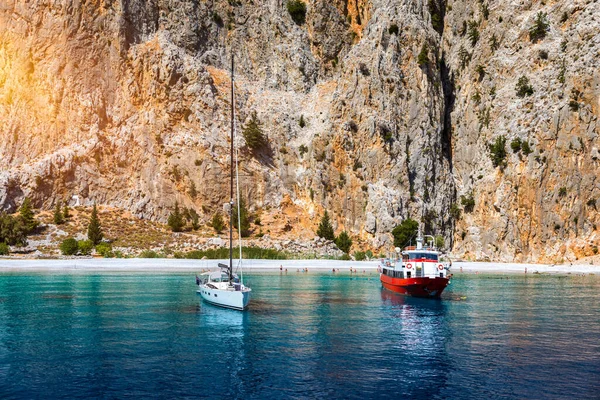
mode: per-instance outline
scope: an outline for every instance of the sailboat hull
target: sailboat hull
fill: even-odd
[[[205,301],[216,306],[238,310],[245,310],[249,304],[251,291],[248,287],[243,290],[235,290],[216,288],[218,289],[212,288],[207,285],[200,285],[197,292],[202,298]]]

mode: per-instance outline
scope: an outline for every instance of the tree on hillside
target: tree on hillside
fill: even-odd
[[[394,238],[394,246],[402,248],[409,244],[410,240],[416,236],[418,229],[419,225],[417,221],[408,218],[399,225],[393,229],[392,234]]]
[[[62,214],[60,201],[59,200],[56,204],[54,211],[53,218],[54,223],[57,225],[63,224],[65,222],[63,212]]]
[[[183,217],[179,210],[178,202],[176,200],[173,212],[169,214],[168,221],[168,225],[174,233],[175,232],[181,232],[185,224],[184,218]]]
[[[26,233],[30,233],[34,231],[38,226],[40,222],[35,219],[34,215],[30,200],[26,197],[23,202],[19,210],[20,215],[24,224],[26,231]]]
[[[211,220],[210,225],[215,231],[215,232],[219,234],[224,230],[225,226],[225,224],[222,217],[220,213],[216,212],[213,216]]]
[[[63,217],[66,221],[69,217],[70,219],[70,210],[66,202],[63,208]]]
[[[350,249],[352,245],[352,241],[347,232],[343,231],[336,237],[335,242],[338,248],[343,252],[348,254]]]
[[[316,233],[317,233],[318,236],[328,240],[334,240],[335,236],[333,228],[331,224],[329,216],[327,211],[326,210],[321,220]]]
[[[191,228],[194,230],[198,230],[200,226],[199,221],[199,216],[195,209],[194,209],[190,207],[190,208],[187,209],[186,214],[186,220],[191,224]]]
[[[88,233],[87,231],[88,240],[92,242],[94,246],[98,244],[103,240],[103,234],[98,216],[96,204],[94,203],[90,219],[88,226]]]
[[[267,140],[262,130],[260,122],[255,111],[253,111],[250,119],[243,129],[242,133],[245,140],[247,146],[253,151],[258,151],[262,149],[267,147]]]
[[[14,217],[5,213],[0,213],[0,242],[4,242],[8,245],[24,246],[28,243],[26,239],[27,231],[22,216]]]
[[[530,39],[532,42],[536,42],[537,40],[544,39],[550,27],[550,25],[547,18],[547,14],[541,11],[539,11],[535,17],[533,26],[529,29]]]
[[[250,232],[250,223],[247,209],[243,197],[240,200],[240,213],[241,233],[241,237],[245,237],[249,236]],[[238,210],[236,205],[233,209],[233,224],[234,228],[238,229]]]

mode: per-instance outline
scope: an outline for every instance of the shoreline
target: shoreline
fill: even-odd
[[[182,272],[199,273],[209,270],[214,270],[219,262],[228,263],[228,260],[151,259],[121,259],[89,258],[87,259],[70,259],[54,260],[32,259],[25,260],[5,259],[0,259],[0,273],[11,272],[161,272]],[[476,262],[454,262],[450,272],[454,274],[463,273],[488,273],[529,274],[542,273],[559,274],[580,273],[600,275],[600,265],[572,264],[551,265],[547,264],[500,263]],[[308,271],[329,272],[334,268],[342,273],[354,268],[358,273],[367,272],[376,272],[379,260],[369,261],[308,260],[274,260],[250,259],[243,262],[244,272],[268,272],[279,271],[280,266],[289,272],[294,272],[308,267]],[[233,260],[235,269],[238,260]]]

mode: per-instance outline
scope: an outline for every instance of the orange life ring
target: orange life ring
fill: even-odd
[[[406,266],[407,269],[411,269],[412,268],[412,264],[408,263]]]
[[[439,264],[438,266],[438,270],[442,271],[444,268],[442,264]]]

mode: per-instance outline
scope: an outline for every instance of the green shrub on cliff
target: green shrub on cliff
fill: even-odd
[[[247,146],[253,151],[258,151],[268,146],[267,140],[262,130],[260,121],[258,120],[257,115],[255,111],[253,111],[250,119],[244,127],[242,131],[243,136]]]
[[[526,96],[531,96],[534,92],[533,88],[530,83],[529,79],[524,75],[519,78],[515,88],[517,96],[521,98],[522,98]]]
[[[550,26],[547,18],[547,14],[541,11],[536,14],[533,26],[529,30],[530,40],[533,42],[537,41],[537,40],[545,38],[547,32]]]
[[[2,242],[0,244],[0,255],[8,255],[10,254],[9,247],[6,243]]]
[[[287,5],[287,9],[292,19],[297,25],[301,25],[305,23],[306,17],[306,7],[305,3],[299,0],[288,0]]]
[[[505,149],[506,142],[506,137],[501,135],[496,138],[495,142],[488,144],[491,159],[494,167],[499,167],[502,169],[507,166],[505,161],[506,155],[506,147]]]

